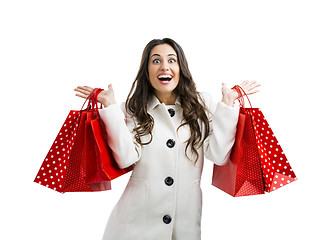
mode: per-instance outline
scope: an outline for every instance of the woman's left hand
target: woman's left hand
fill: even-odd
[[[236,90],[229,88],[228,88],[226,83],[223,83],[222,86],[222,97],[223,95],[222,102],[223,102],[229,106],[231,106],[231,108],[234,104],[234,101],[238,99],[238,94]],[[258,87],[262,86],[255,80],[251,81],[245,80],[247,81],[244,81],[239,85],[244,91],[247,95],[253,94],[259,92],[259,91]]]

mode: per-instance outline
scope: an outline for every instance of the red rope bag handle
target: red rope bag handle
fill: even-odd
[[[240,106],[240,107],[245,108],[244,96],[246,96],[251,107],[252,108],[253,108],[249,99],[247,95],[243,89],[243,87],[242,89],[239,85],[235,85],[232,89],[236,90],[238,94],[238,99]]]
[[[81,111],[87,111],[98,112],[98,102],[97,98],[100,92],[104,90],[104,89],[99,88],[95,88],[86,99],[83,105],[82,106]],[[87,101],[88,101],[86,109],[83,109]],[[100,107],[101,109],[102,107],[102,103]]]

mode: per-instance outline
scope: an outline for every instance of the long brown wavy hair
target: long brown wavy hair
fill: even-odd
[[[206,111],[208,111],[201,97],[196,89],[196,85],[189,70],[187,61],[184,53],[180,45],[170,38],[166,38],[162,39],[154,39],[147,44],[143,52],[139,70],[126,100],[125,106],[127,113],[137,118],[138,126],[134,128],[135,137],[137,142],[142,145],[149,144],[152,140],[152,132],[154,125],[154,120],[151,115],[147,113],[147,104],[154,93],[154,89],[150,82],[148,68],[148,64],[151,50],[156,46],[162,44],[168,44],[176,51],[180,70],[180,77],[178,85],[173,91],[176,96],[180,98],[180,103],[183,110],[183,122],[177,129],[177,130],[184,125],[188,124],[190,128],[190,138],[186,141],[185,156],[196,164],[198,158],[198,154],[197,150],[208,136],[211,132],[209,125],[210,120],[207,116]],[[187,150],[189,146],[195,155],[195,159],[190,159],[187,154]],[[141,137],[150,134],[150,140],[145,143],[141,143]],[[202,136],[202,130],[199,125],[199,120],[200,120],[204,129],[204,136]]]

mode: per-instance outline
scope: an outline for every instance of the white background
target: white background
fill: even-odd
[[[73,90],[77,85],[87,85],[106,88],[110,82],[114,86],[117,102],[124,101],[138,70],[142,52],[147,42],[155,38],[171,37],[183,47],[193,76],[199,90],[208,91],[220,100],[222,82],[227,82],[230,87],[245,80],[257,80],[262,84],[261,92],[250,97],[254,107],[260,107],[271,126],[299,180],[272,193],[258,196],[234,198],[211,186],[212,163],[206,161],[202,179],[203,198],[202,239],[224,240],[229,239],[306,239],[317,239],[315,217],[317,213],[316,202],[316,121],[317,39],[316,34],[317,10],[315,1],[271,0],[206,1],[164,0],[157,1],[123,0],[110,1],[30,0],[0,0],[0,21],[1,137],[0,182],[1,186],[0,213],[2,221],[0,239],[47,240],[100,240],[110,212],[121,195],[128,180],[128,175],[112,182],[113,190],[99,193],[71,193],[61,194],[32,182],[38,170],[70,109],[80,109],[83,100],[75,97]]]

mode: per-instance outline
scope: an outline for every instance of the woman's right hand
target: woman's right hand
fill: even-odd
[[[114,92],[111,84],[108,85],[108,90],[104,90],[99,93],[97,98],[98,102],[99,102],[105,106],[103,107],[108,107],[109,105],[117,103],[116,102],[114,96]],[[77,92],[75,95],[82,98],[87,98],[93,90],[93,88],[88,86],[79,86],[73,90]]]

